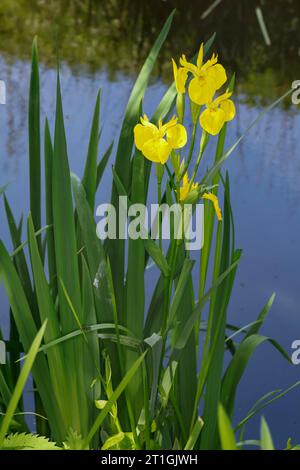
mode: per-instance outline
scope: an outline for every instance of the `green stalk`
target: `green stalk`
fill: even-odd
[[[159,209],[161,205],[162,201],[162,194],[161,187],[164,170],[164,166],[158,163],[155,168],[156,168],[157,186],[157,194]],[[159,245],[160,249],[162,250],[162,215],[159,211],[158,216],[158,225]]]
[[[203,129],[202,134],[200,144],[199,152],[194,170],[192,177],[190,181],[189,188],[189,192],[196,177],[197,173],[203,154],[208,142],[209,135],[208,137],[208,135]]]
[[[188,169],[189,165],[191,161],[192,156],[195,144],[195,140],[197,128],[197,124],[196,122],[193,126],[193,128],[191,140],[191,144],[189,150],[188,157],[187,155],[187,160],[181,173],[180,177],[180,181],[182,180],[185,174]]]

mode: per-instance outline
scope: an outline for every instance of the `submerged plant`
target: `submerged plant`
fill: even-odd
[[[162,242],[162,219],[159,219],[158,242],[147,237],[107,239],[104,244],[97,236],[94,215],[96,197],[105,168],[113,149],[112,144],[98,163],[100,92],[96,100],[83,179],[70,172],[64,124],[59,74],[57,81],[56,112],[54,137],[50,132],[47,119],[44,126],[43,152],[45,175],[46,226],[42,228],[41,199],[40,102],[37,44],[34,40],[29,105],[30,213],[27,220],[27,235],[22,243],[22,222],[15,219],[5,196],[4,203],[14,248],[11,254],[0,241],[0,271],[8,297],[11,313],[10,344],[22,344],[22,350],[9,350],[7,365],[0,367],[0,406],[4,416],[0,430],[0,443],[3,447],[25,442],[46,444],[37,438],[29,439],[23,434],[29,431],[24,418],[25,409],[22,398],[25,365],[32,363],[37,433],[65,448],[140,449],[218,449],[226,445],[223,431],[232,418],[238,384],[256,347],[270,339],[260,335],[259,330],[274,300],[274,296],[267,302],[256,321],[244,328],[236,327],[233,334],[227,322],[227,312],[241,251],[235,245],[229,178],[220,174],[221,167],[243,137],[228,151],[224,153],[227,122],[234,118],[235,110],[231,97],[234,89],[234,76],[227,83],[227,74],[214,55],[205,63],[204,58],[212,47],[214,37],[201,47],[198,56],[190,63],[183,56],[180,67],[173,61],[175,83],[166,92],[150,119],[144,114],[143,99],[154,63],[171,26],[173,14],[167,20],[142,69],[130,96],[118,142],[112,176],[111,202],[119,214],[118,197],[126,197],[129,206],[147,203],[152,162],[156,170],[158,203],[170,207],[177,201],[182,211],[188,203],[194,208],[199,201],[204,202],[204,245],[199,255],[200,275],[193,277],[194,261],[187,250],[184,239],[176,238],[173,229],[167,248]],[[215,154],[211,169],[201,164],[211,135],[217,135]],[[146,310],[146,274],[151,265],[157,276],[150,303]],[[243,431],[248,420],[261,410],[261,403],[235,427]],[[202,131],[197,160],[193,162],[196,133]],[[193,134],[188,137],[184,122],[190,118],[193,124]],[[186,81],[191,79],[188,85],[191,115],[187,115]],[[288,354],[272,339],[271,344],[289,361]],[[19,357],[23,351],[26,361],[20,377]],[[215,92],[225,85],[226,91],[214,99]],[[177,117],[169,118],[175,102]],[[118,218],[122,230],[128,221]],[[43,343],[37,351],[36,346],[43,336]],[[6,437],[8,432],[21,433]],[[35,353],[30,349],[34,341]]]

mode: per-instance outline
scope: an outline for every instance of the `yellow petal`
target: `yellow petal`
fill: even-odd
[[[134,137],[135,145],[138,150],[142,150],[143,145],[150,139],[153,139],[154,136],[156,131],[151,127],[145,127],[145,126],[141,124],[137,124],[134,128]]]
[[[179,197],[180,201],[186,201],[187,198],[191,199],[191,201],[197,197],[198,196],[198,192],[197,192],[199,185],[199,183],[194,183],[190,184],[188,176],[188,171],[184,174],[182,186],[180,188]]]
[[[165,139],[161,138],[156,138],[148,140],[143,146],[142,151],[143,155],[148,159],[153,162],[165,164],[169,156],[171,151],[171,147]]]
[[[209,81],[202,77],[198,78],[193,78],[189,85],[189,95],[191,100],[196,104],[201,105],[209,103],[212,99],[215,92],[215,88],[213,87],[213,83]]]
[[[140,120],[143,126],[153,128],[151,129],[156,129],[157,131],[157,126],[154,125],[156,124],[151,123],[148,118],[146,114],[145,113],[143,117],[140,117]]]
[[[212,57],[201,67],[201,71],[204,72],[205,72],[210,68],[215,65],[218,61],[218,56],[213,53]]]
[[[187,140],[187,134],[186,130],[184,126],[180,124],[176,124],[175,126],[168,129],[166,133],[167,141],[172,148],[174,149],[181,148],[186,144]]]
[[[232,93],[227,90],[226,92],[220,95],[215,99],[214,99],[213,103],[214,105],[218,105],[223,101],[227,100],[231,97]]]
[[[188,77],[188,70],[183,67],[177,67],[176,63],[172,58],[173,69],[174,79],[177,91],[177,92],[182,94],[186,92],[185,87],[186,81]]]
[[[178,93],[185,93],[186,89],[185,87],[188,76],[188,71],[184,68],[179,66],[176,85]]]
[[[170,120],[169,122],[165,123],[165,124],[160,126],[159,128],[162,134],[165,135],[168,129],[169,129],[176,126],[178,121],[178,118],[174,115]]]
[[[219,109],[207,109],[201,114],[200,119],[200,124],[203,129],[207,132],[212,135],[217,135],[221,130],[225,122],[225,113],[222,109],[218,108]]]
[[[225,120],[226,122],[231,120],[234,119],[236,112],[234,102],[231,100],[225,100],[220,103],[220,108],[224,111],[225,115]]]
[[[187,61],[186,56],[183,54],[179,61],[181,66],[187,70],[187,71],[191,72],[194,76],[198,76],[199,72],[197,66]]]
[[[216,64],[208,69],[207,71],[207,75],[208,79],[212,81],[213,85],[215,88],[215,90],[217,90],[227,81],[227,77],[226,72],[224,68],[221,64]]]
[[[189,180],[187,171],[186,171],[183,177],[182,185],[179,190],[179,200],[182,201],[185,199],[188,193],[189,185]]]
[[[202,65],[203,61],[203,42],[200,46],[200,47],[197,59],[197,67],[200,69]]]
[[[216,214],[219,221],[223,220],[222,219],[222,215],[217,196],[211,193],[204,193],[202,196],[203,199],[211,200],[213,203]]]

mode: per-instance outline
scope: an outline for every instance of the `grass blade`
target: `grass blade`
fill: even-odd
[[[29,350],[28,355],[21,372],[15,388],[11,398],[5,415],[1,425],[0,432],[0,449],[2,445],[5,437],[7,433],[11,420],[12,419],[23,391],[25,385],[36,357],[40,345],[46,328],[47,322],[45,322],[37,334]]]
[[[30,190],[30,208],[34,224],[38,231],[41,227],[41,172],[40,149],[40,95],[39,72],[37,38],[35,37],[32,47],[32,59],[30,84],[29,101],[29,156]],[[41,253],[41,240],[38,238],[39,249]]]
[[[260,438],[261,437],[260,441],[261,445],[261,450],[275,450],[271,434],[268,426],[266,421],[264,417],[262,417],[261,420],[261,430],[260,428],[261,434]]]
[[[84,173],[82,183],[84,187],[86,192],[86,196],[92,211],[94,210],[96,187],[97,189],[97,162],[98,152],[99,130],[100,106],[100,95],[101,93],[99,89],[96,101],[93,118],[92,126],[90,136],[88,151]]]
[[[232,429],[230,421],[224,409],[221,404],[219,404],[218,411],[218,424],[221,443],[221,446],[223,450],[237,450],[235,439],[235,437],[233,429]]]

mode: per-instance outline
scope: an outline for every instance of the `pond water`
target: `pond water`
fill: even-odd
[[[4,27],[1,31],[0,77],[7,85],[7,104],[0,107],[0,186],[10,182],[7,194],[13,210],[18,217],[28,213],[27,97],[30,66],[30,45],[33,34],[38,33],[40,37],[42,123],[47,114],[53,130],[56,76],[55,68],[56,44],[62,57],[61,77],[69,156],[72,170],[78,174],[82,173],[92,112],[98,89],[102,89],[101,114],[103,128],[101,142],[103,152],[118,134],[122,117],[137,71],[165,18],[175,5],[178,9],[175,24],[164,50],[145,100],[145,109],[150,113],[166,89],[171,79],[170,57],[184,51],[191,53],[202,39],[208,38],[214,30],[218,33],[216,47],[223,62],[229,69],[237,70],[237,117],[228,127],[228,148],[266,104],[270,102],[290,87],[293,80],[300,79],[298,51],[300,47],[299,28],[300,9],[297,1],[277,1],[275,6],[269,0],[261,3],[272,43],[271,47],[266,46],[251,1],[224,1],[204,19],[200,18],[211,2],[191,2],[188,11],[182,1],[158,1],[156,9],[144,2],[92,1],[47,2],[43,1],[13,2],[3,0],[0,7],[0,18]],[[299,305],[300,255],[299,245],[300,217],[300,117],[299,108],[288,102],[267,115],[239,146],[226,164],[231,180],[232,202],[236,227],[236,244],[243,252],[229,309],[229,322],[242,326],[254,320],[267,299],[276,291],[276,301],[261,332],[278,340],[290,354],[292,341],[300,338],[300,309]],[[300,378],[300,366],[289,365],[269,344],[264,344],[252,358],[238,392],[236,419],[244,417],[255,401],[269,391],[290,386]],[[276,444],[282,447],[290,436],[294,443],[300,442],[299,388],[264,411],[273,433]],[[0,291],[1,324],[6,337],[8,333],[8,306],[2,285]],[[111,186],[111,171],[108,167],[96,203],[105,202]],[[0,206],[1,239],[11,247],[2,205]],[[254,418],[248,427],[247,438],[258,437],[259,422]],[[58,2],[62,10],[54,9]]]

